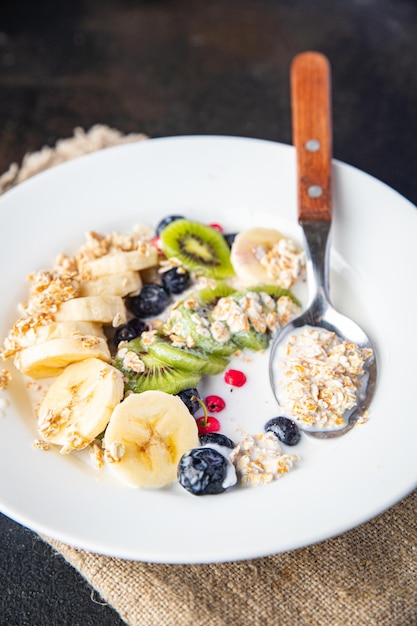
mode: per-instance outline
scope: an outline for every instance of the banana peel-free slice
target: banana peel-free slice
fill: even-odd
[[[80,290],[79,294],[81,297],[86,296],[117,296],[124,297],[128,295],[133,294],[139,291],[142,285],[142,281],[137,271],[127,271],[108,275],[80,282]]]
[[[109,362],[111,358],[110,352],[106,338],[89,335],[80,335],[71,337],[55,338],[39,344],[36,344],[19,351],[16,355],[14,362],[16,367],[24,374],[34,379],[46,378],[53,376],[58,376],[69,364],[91,358],[97,358],[103,361]]]
[[[150,390],[142,393],[129,395],[115,408],[104,436],[106,457],[110,462],[110,470],[119,478],[132,486],[154,488],[162,487],[176,480],[178,463],[184,452],[199,445],[198,431],[196,421],[180,398],[158,390]]]
[[[60,305],[55,317],[56,321],[87,321],[110,325],[111,324],[116,326],[126,323],[127,317],[126,308],[123,299],[119,296],[85,296],[67,300]]]
[[[75,321],[60,322],[50,321],[47,323],[37,323],[31,324],[31,318],[28,318],[28,324],[24,332],[20,332],[18,336],[18,341],[19,349],[23,349],[34,345],[44,343],[52,339],[67,338],[84,335],[96,336],[105,339],[105,335],[103,330],[101,324],[91,322]],[[22,326],[26,318],[21,318]]]
[[[78,363],[71,364],[54,381],[49,388],[38,410],[38,426],[41,437],[47,442],[61,446],[61,453],[67,453],[85,448],[106,428],[115,406],[119,404],[123,396],[123,377],[120,371],[109,364],[95,358],[91,358]]]
[[[145,252],[138,250],[122,251],[114,253],[110,253],[93,260],[85,262],[82,266],[83,271],[96,278],[106,275],[114,274],[129,271],[140,271],[157,265],[158,261],[158,253],[156,249],[149,244],[146,248]]]
[[[239,233],[232,244],[231,255],[231,261],[236,274],[242,283],[247,286],[252,286],[264,283],[288,289],[305,273],[305,254],[290,237],[283,236],[278,230],[262,228],[255,228]]]
[[[231,261],[236,274],[245,285],[274,282],[269,277],[266,268],[260,261],[261,257],[273,248],[273,247],[284,236],[278,231],[273,229],[259,228],[255,228],[241,232],[237,235],[232,245],[231,252]]]

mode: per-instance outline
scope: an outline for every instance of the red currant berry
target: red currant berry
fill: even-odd
[[[215,417],[211,416],[204,416],[197,419],[196,421],[198,428],[198,434],[201,435],[220,431],[220,422]]]
[[[219,224],[217,223],[210,223],[209,226],[214,229],[219,231],[219,232],[223,233],[224,231],[223,227]]]
[[[246,383],[246,377],[244,373],[238,370],[231,369],[226,371],[224,375],[224,379],[226,383],[232,386],[241,387]]]
[[[215,395],[210,395],[205,398],[205,403],[207,407],[210,412],[219,412],[223,410],[225,408],[226,404],[224,400],[220,397]]]

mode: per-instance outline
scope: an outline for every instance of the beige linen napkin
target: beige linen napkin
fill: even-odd
[[[71,547],[57,541],[43,538],[88,580],[129,626],[307,626],[417,626],[417,490],[401,502],[373,520],[340,536],[297,551],[244,562],[198,565],[168,565],[126,561],[121,559],[106,557]],[[0,179],[0,193],[42,170],[75,156],[124,142],[145,139],[143,135],[124,135],[105,126],[96,126],[86,133],[81,129],[75,129],[74,137],[59,141],[54,148],[44,148],[39,152],[26,156],[20,168],[14,163]]]

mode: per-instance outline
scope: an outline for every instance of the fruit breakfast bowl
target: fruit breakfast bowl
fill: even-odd
[[[331,263],[333,302],[369,330],[378,354],[381,378],[368,420],[338,441],[313,441],[303,435],[295,448],[282,443],[283,453],[293,468],[277,480],[259,486],[232,485],[220,493],[198,497],[176,482],[160,487],[133,487],[108,468],[99,469],[86,449],[65,449],[63,442],[54,442],[50,410],[43,415],[43,434],[52,441],[47,451],[32,443],[40,438],[34,412],[43,378],[33,384],[7,360],[5,364],[13,379],[1,393],[3,416],[0,421],[1,511],[31,529],[67,543],[107,555],[155,562],[192,563],[246,559],[294,549],[337,535],[375,516],[411,491],[417,483],[417,473],[408,461],[416,428],[409,411],[414,373],[412,363],[416,339],[409,331],[416,302],[408,281],[400,279],[404,325],[391,332],[392,309],[387,305],[386,284],[397,285],[400,265],[415,273],[416,253],[411,238],[417,215],[407,201],[380,182],[348,166],[335,162],[335,208]],[[85,233],[133,233],[140,224],[154,229],[168,216],[182,216],[205,227],[220,226],[225,234],[245,233],[254,229],[276,230],[301,246],[301,238],[296,219],[295,155],[292,147],[254,139],[219,137],[187,137],[152,140],[113,148],[73,160],[37,176],[4,195],[0,201],[0,234],[3,257],[9,261],[0,281],[3,304],[0,329],[3,340],[19,315],[18,303],[28,301],[27,275],[52,266],[59,254],[70,258],[83,243]],[[219,373],[196,376],[197,359],[190,370],[189,388],[197,385],[202,402],[212,395],[224,401],[224,409],[214,414],[219,423],[219,433],[235,443],[264,431],[265,423],[280,415],[268,379],[268,346],[252,350],[243,345],[239,350],[215,356],[228,362],[216,361]],[[205,418],[202,406],[194,415],[188,412],[187,448],[199,449],[197,418]],[[127,357],[115,347],[111,322],[95,349],[104,351],[108,342],[111,363]],[[107,302],[115,327],[129,323],[113,300]],[[129,378],[121,365],[111,396],[112,401]],[[229,369],[244,373],[245,382],[240,386],[224,376]],[[117,462],[118,439],[116,424],[107,436]],[[394,210],[402,236],[391,242],[390,227]],[[305,302],[305,287],[302,281],[292,290],[301,307]],[[155,390],[136,388],[133,380],[127,399]],[[69,323],[71,305],[64,303],[60,322]],[[197,367],[212,367],[216,360],[203,355]],[[162,320],[171,335],[176,333],[171,320]],[[151,411],[158,409],[160,398],[152,395]],[[209,542],[202,528],[217,529]],[[160,325],[153,350],[160,350]],[[161,359],[147,350],[145,359]],[[183,278],[173,277],[174,290]],[[406,356],[400,347],[411,345]],[[102,352],[90,358],[106,359]],[[183,298],[181,293],[172,296],[172,301]],[[130,334],[118,338],[130,342]],[[152,254],[159,255],[157,243]],[[394,246],[393,254],[384,254]]]

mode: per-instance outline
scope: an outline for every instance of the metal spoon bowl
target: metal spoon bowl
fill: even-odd
[[[309,304],[304,312],[281,329],[271,347],[269,366],[270,381],[275,396],[279,404],[279,397],[275,376],[275,361],[278,350],[295,331],[305,326],[317,327],[332,331],[343,340],[351,341],[361,348],[372,350],[372,355],[366,362],[367,379],[363,393],[358,394],[358,401],[344,426],[330,429],[305,429],[297,422],[301,430],[313,437],[323,439],[339,437],[347,433],[367,410],[374,394],[377,378],[375,351],[369,338],[362,328],[351,319],[337,311],[331,304],[329,296],[329,257],[332,214],[331,197],[331,142],[330,67],[327,58],[316,52],[307,52],[295,56],[291,68],[291,79],[293,135],[297,156],[298,182],[298,219],[304,233],[307,265],[307,277],[309,292]]]
[[[347,433],[364,414],[367,410],[374,394],[377,377],[377,367],[374,350],[371,341],[361,327],[348,317],[340,313],[331,305],[328,294],[328,263],[329,237],[330,223],[324,222],[306,222],[302,223],[306,245],[307,261],[307,272],[309,289],[312,294],[311,302],[307,309],[299,316],[290,322],[281,330],[271,346],[269,369],[270,380],[275,396],[279,404],[279,399],[275,382],[275,361],[279,347],[286,343],[292,333],[305,326],[319,327],[334,332],[343,340],[351,341],[361,348],[372,349],[373,355],[366,363],[368,377],[364,395],[359,396],[357,405],[351,413],[345,426],[336,429],[326,430],[315,430],[299,427],[312,437],[323,439],[339,437]]]

